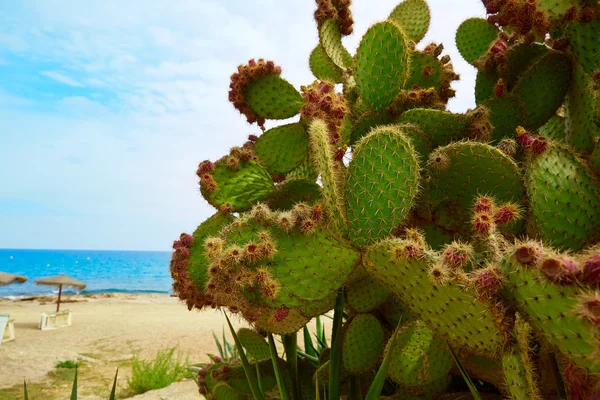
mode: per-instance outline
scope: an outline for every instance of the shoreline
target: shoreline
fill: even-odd
[[[95,293],[90,294],[65,294],[61,300],[61,310],[71,309],[73,316],[72,326],[48,331],[40,331],[38,326],[42,312],[51,312],[55,310],[56,296],[32,296],[26,299],[12,300],[4,298],[0,299],[0,313],[8,313],[14,320],[16,340],[0,344],[0,398],[3,390],[22,390],[23,379],[30,385],[43,388],[42,396],[33,396],[50,400],[63,399],[68,395],[65,389],[52,384],[57,362],[68,360],[82,360],[88,367],[80,369],[81,400],[103,398],[91,396],[93,391],[108,390],[117,366],[119,370],[118,385],[121,391],[125,390],[127,378],[131,373],[131,359],[138,350],[141,358],[152,359],[158,350],[176,347],[191,363],[208,362],[207,353],[219,354],[213,336],[214,331],[220,338],[224,329],[227,339],[231,340],[223,314],[216,310],[189,311],[179,299],[167,293],[158,294],[136,293]],[[238,318],[232,318],[235,329],[248,325]]]

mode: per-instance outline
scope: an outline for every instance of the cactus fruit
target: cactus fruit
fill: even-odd
[[[250,124],[257,123],[263,131],[218,160],[201,162],[197,170],[202,197],[218,211],[191,234],[182,234],[176,242],[170,266],[174,292],[191,308],[217,307],[237,314],[259,332],[291,335],[335,306],[337,340],[330,350],[320,335],[316,356],[310,346],[296,358],[286,353],[287,363],[296,371],[301,400],[312,399],[340,382],[344,396],[364,395],[382,358],[392,360],[381,398],[462,398],[454,383],[447,340],[469,374],[491,386],[496,394],[528,399],[559,398],[563,378],[569,398],[587,399],[596,397],[600,365],[600,19],[600,4],[594,0],[482,0],[488,18],[470,18],[460,25],[455,36],[460,55],[478,71],[474,91],[476,107],[461,113],[446,109],[458,77],[441,43],[419,43],[428,31],[431,15],[426,0],[402,0],[385,19],[368,27],[353,55],[341,40],[354,31],[350,0],[316,0],[315,20],[319,39],[309,57],[309,67],[317,80],[296,88],[283,78],[281,68],[271,61],[251,60],[231,76],[229,99]],[[198,379],[201,392],[213,398],[250,398],[239,364],[213,362]],[[251,359],[274,387],[267,342],[255,331],[241,330],[239,336]],[[296,119],[266,130],[266,120],[292,118]],[[388,342],[388,333],[397,328],[398,342]],[[339,376],[339,382],[329,382],[329,369]]]

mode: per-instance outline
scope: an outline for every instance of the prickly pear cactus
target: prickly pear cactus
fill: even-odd
[[[440,43],[420,43],[433,20],[426,0],[405,0],[366,30],[356,49],[346,49],[341,39],[354,31],[350,0],[316,0],[314,11],[318,40],[308,58],[315,80],[297,88],[285,79],[285,69],[263,58],[240,65],[231,77],[229,100],[248,122],[261,128],[223,157],[202,161],[197,170],[201,195],[216,211],[191,234],[183,234],[175,241],[171,266],[174,291],[190,309],[217,308],[239,315],[249,324],[239,335],[250,359],[257,363],[265,391],[276,386],[265,333],[294,335],[314,317],[330,312],[337,300],[345,302],[338,349],[320,342],[318,355],[307,340],[305,352],[297,352],[305,368],[298,374],[296,398],[310,399],[327,390],[331,376],[337,376],[344,395],[364,395],[383,359],[390,359],[381,395],[387,398],[462,398],[458,368],[453,368],[452,352],[459,354],[468,373],[485,382],[481,390],[513,399],[561,398],[590,399],[600,396],[600,224],[600,3],[594,0],[482,0],[488,18],[469,18],[457,27],[455,38],[460,55],[477,71],[474,107],[464,112],[449,112],[447,103],[455,94],[451,86],[459,77]],[[240,364],[218,361],[206,366],[198,377],[201,393],[216,399],[250,398],[251,394]],[[269,120],[296,119],[268,129]]]

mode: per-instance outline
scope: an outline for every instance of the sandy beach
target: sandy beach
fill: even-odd
[[[0,345],[0,398],[23,398],[10,393],[21,387],[24,379],[37,395],[32,398],[50,400],[67,398],[71,385],[66,379],[57,382],[55,363],[66,360],[84,360],[79,376],[80,399],[107,399],[116,367],[120,367],[118,380],[121,396],[125,395],[126,378],[130,373],[130,361],[135,350],[139,351],[142,358],[152,358],[158,349],[176,346],[194,363],[208,361],[207,353],[219,354],[212,335],[213,330],[220,336],[226,321],[222,313],[214,310],[190,311],[176,298],[165,295],[100,294],[84,296],[65,296],[61,309],[70,309],[73,313],[73,323],[71,327],[48,331],[38,330],[41,313],[55,311],[55,298],[38,298],[26,301],[13,301],[0,298],[0,313],[9,313],[15,320],[16,340]],[[192,391],[189,398],[200,398],[193,382],[186,382],[178,386]],[[246,326],[243,322],[233,319],[234,327]],[[165,399],[182,397],[160,395]],[[144,398],[154,398],[146,394]]]

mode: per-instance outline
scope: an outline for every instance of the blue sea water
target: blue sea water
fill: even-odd
[[[171,252],[132,251],[65,250],[42,250],[0,249],[0,271],[26,276],[30,279],[25,284],[14,284],[0,287],[0,297],[15,296],[23,296],[56,293],[57,288],[37,285],[33,281],[39,278],[63,274],[84,282],[88,285],[81,293],[121,292],[140,293],[146,292],[165,293],[170,293],[172,281],[170,276],[169,267]],[[62,293],[79,293],[72,288],[64,288]]]

